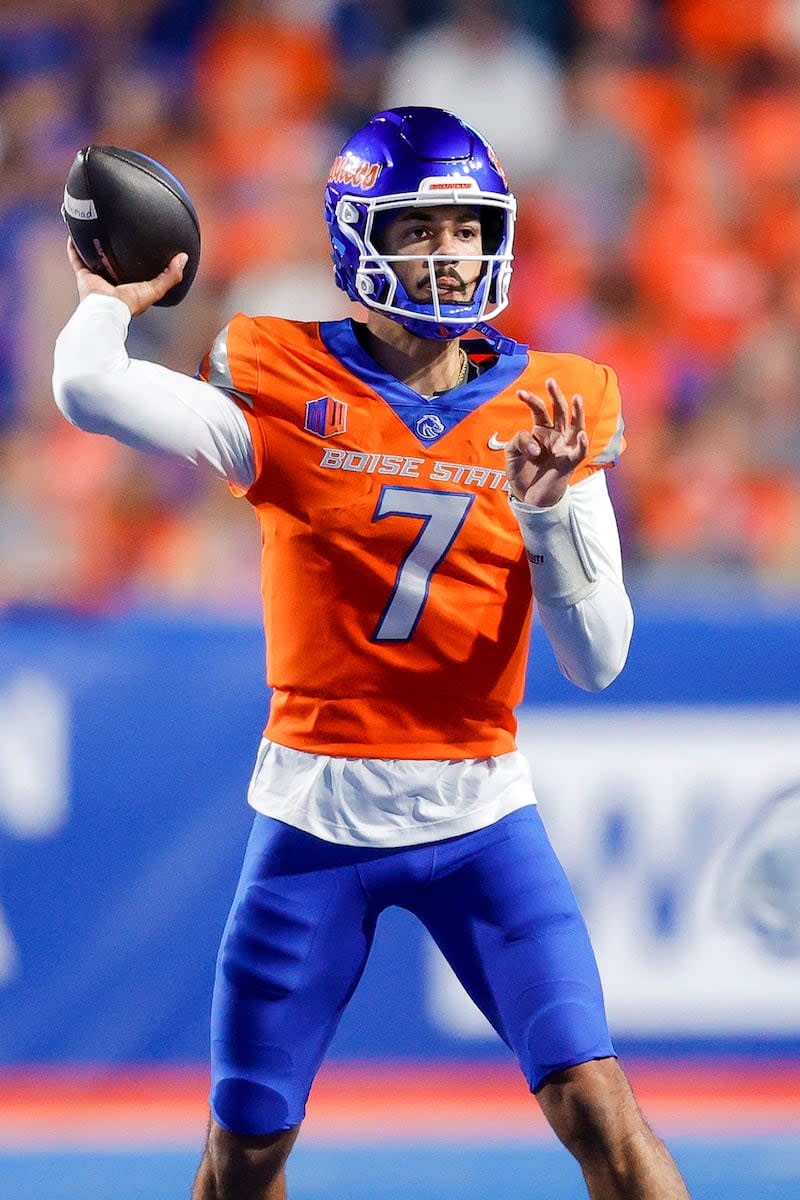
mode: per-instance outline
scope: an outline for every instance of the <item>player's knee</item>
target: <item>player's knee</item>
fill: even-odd
[[[610,1119],[601,1099],[582,1088],[566,1086],[562,1089],[558,1105],[551,1112],[553,1127],[560,1140],[579,1159],[595,1153],[601,1153],[610,1140]]]
[[[603,1059],[556,1072],[547,1078],[537,1092],[537,1097],[548,1120],[561,1141],[580,1162],[601,1158],[610,1164],[639,1133],[646,1134],[646,1126],[622,1070],[614,1059]]]

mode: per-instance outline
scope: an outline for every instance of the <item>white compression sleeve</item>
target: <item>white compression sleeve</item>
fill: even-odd
[[[532,582],[540,620],[563,674],[582,689],[594,691],[604,688],[620,673],[626,659],[633,627],[633,612],[624,586],[618,531],[604,473],[598,472],[568,490],[563,499],[549,510],[521,504],[512,497],[511,506],[519,522],[531,567]]]
[[[196,465],[204,463],[225,479],[246,489],[254,479],[253,448],[247,421],[234,401],[217,387],[153,363],[130,359],[124,346],[131,314],[125,303],[113,297],[91,295],[82,301],[56,341],[52,390],[58,408],[71,423],[86,431],[106,434],[134,448],[176,457]]]

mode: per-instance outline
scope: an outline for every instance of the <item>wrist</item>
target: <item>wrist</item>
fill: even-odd
[[[79,308],[85,312],[95,311],[99,313],[105,313],[123,323],[126,329],[130,322],[132,315],[131,310],[127,303],[118,296],[108,293],[97,291],[90,291],[79,300]]]
[[[560,503],[567,493],[568,487],[566,480],[561,480],[555,484],[548,487],[530,488],[521,494],[512,487],[511,494],[517,502],[538,509],[549,509]]]
[[[521,499],[514,493],[510,492],[510,500],[512,508],[522,513],[538,513],[563,514],[568,510],[570,502],[568,489],[566,486],[559,496],[551,501],[545,497],[535,501]]]

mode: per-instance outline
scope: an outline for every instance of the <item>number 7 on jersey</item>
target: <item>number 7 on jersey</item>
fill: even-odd
[[[387,516],[403,516],[423,521],[422,526],[399,565],[392,592],[372,636],[373,641],[407,641],[412,637],[425,605],[432,576],[443,560],[465,520],[475,496],[456,492],[431,492],[420,489],[386,485],[382,490],[373,518],[375,522]]]

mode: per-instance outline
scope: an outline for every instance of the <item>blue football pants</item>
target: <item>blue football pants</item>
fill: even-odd
[[[589,937],[570,886],[550,844],[536,807],[532,804],[477,832],[417,846],[377,849],[332,844],[263,815],[256,816],[218,958],[211,1020],[212,1114],[223,1127],[241,1134],[263,1134],[291,1127],[301,1122],[311,1085],[342,1014],[363,972],[380,912],[393,904],[411,911],[425,925],[469,995],[516,1056],[533,1091],[553,1072],[592,1059],[613,1056],[598,972]]]

